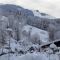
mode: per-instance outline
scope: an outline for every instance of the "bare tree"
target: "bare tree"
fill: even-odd
[[[31,39],[32,43],[37,44],[41,45],[39,44],[41,44],[40,37],[36,32],[35,34],[31,36]]]
[[[53,41],[54,39],[54,35],[56,31],[56,27],[54,25],[50,24],[48,30],[49,31],[49,35],[50,41]]]
[[[10,53],[11,49],[10,44],[11,43],[10,40],[12,34],[12,30],[13,29],[9,28],[5,31],[7,31],[9,39],[9,49],[8,60],[10,60]]]
[[[0,42],[2,46],[2,54],[3,52],[4,46],[6,43],[6,39],[5,38],[6,36],[4,31],[2,30],[0,30]]]

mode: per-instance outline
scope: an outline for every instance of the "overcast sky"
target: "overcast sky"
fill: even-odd
[[[56,17],[59,17],[60,19],[60,0],[0,0],[0,4],[1,3],[9,4],[7,3],[12,4],[14,4],[19,5],[25,8],[37,10],[39,10],[46,13]]]

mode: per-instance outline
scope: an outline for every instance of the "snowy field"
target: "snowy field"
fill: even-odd
[[[37,52],[33,53],[28,53],[25,55],[20,55],[22,56],[14,54],[10,54],[10,58],[9,55],[9,54],[1,56],[0,55],[0,60],[9,60],[7,59],[12,60],[60,60],[59,57],[59,55],[53,54],[48,55],[48,54],[43,52],[39,53],[35,53]]]
[[[24,26],[22,30],[25,31],[26,31],[27,35],[29,32],[30,31],[31,38],[35,37],[35,34],[37,38],[37,35],[40,41],[41,39],[42,43],[46,43],[49,42],[49,32],[45,31],[35,27],[29,25],[25,25],[27,26]]]

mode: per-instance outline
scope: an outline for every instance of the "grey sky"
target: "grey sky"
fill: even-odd
[[[58,17],[60,18],[60,0],[0,0],[0,3],[10,3],[19,5],[29,9],[32,9],[37,10],[37,9],[41,11],[49,14],[53,16]]]

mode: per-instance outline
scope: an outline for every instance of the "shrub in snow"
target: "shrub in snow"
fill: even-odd
[[[57,47],[53,42],[50,46],[51,49],[57,49]]]
[[[44,49],[46,50],[46,53],[51,54],[53,54],[53,50],[49,48]]]
[[[29,50],[30,53],[33,53],[35,51],[34,47],[30,47]]]
[[[58,49],[56,45],[54,43],[50,45],[50,47],[53,51],[54,54],[57,50]]]
[[[60,51],[60,47],[58,47],[59,52]]]
[[[59,50],[55,53],[59,55],[60,55],[60,48],[59,46],[57,50]]]
[[[54,39],[54,35],[56,31],[56,27],[52,24],[49,24],[48,31],[49,31],[49,35],[50,41],[53,41]]]
[[[10,51],[9,53],[14,54],[15,52],[14,51]]]
[[[24,51],[20,50],[19,52],[18,50],[18,54],[24,54]]]
[[[39,34],[36,33],[32,35],[31,38],[31,42],[35,44],[39,44],[40,46],[41,42]]]

